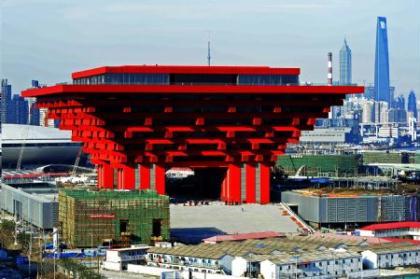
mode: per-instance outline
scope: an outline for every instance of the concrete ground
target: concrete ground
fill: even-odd
[[[290,217],[290,215],[284,215],[284,210],[281,204],[271,204],[265,205],[251,204],[247,204],[232,206],[227,206],[220,202],[213,202],[209,205],[187,206],[180,204],[170,204],[170,216],[171,235],[180,241],[193,243],[198,242],[204,238],[220,234],[230,234],[269,231],[273,231],[286,233],[297,232],[298,226]]]
[[[153,276],[135,273],[129,273],[125,271],[117,271],[101,270],[100,273],[103,276],[108,279],[137,279],[141,278],[148,279],[157,279],[160,277],[156,276]]]

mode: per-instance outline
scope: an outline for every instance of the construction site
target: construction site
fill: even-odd
[[[130,245],[139,243],[150,244],[156,241],[164,241],[169,240],[169,198],[151,191],[98,191],[76,190],[65,189],[60,191],[59,196],[59,220],[62,238],[69,245],[73,247],[94,247],[100,245],[108,245],[114,247],[126,247]]]
[[[303,219],[315,227],[319,228],[324,227],[331,227],[329,228],[341,227],[345,229],[352,228],[365,224],[402,221],[410,221],[419,219],[419,198],[416,193],[408,194],[404,193],[398,194],[390,190],[339,189],[327,188],[309,188],[282,192],[282,201],[286,204]]]
[[[420,155],[414,152],[394,151],[361,151],[363,152],[358,152],[343,154],[287,154],[279,156],[277,162],[277,166],[281,168],[287,175],[295,175],[301,168],[300,174],[307,176],[345,177],[353,177],[372,174],[373,175],[378,175],[377,171],[370,166],[381,164],[405,165],[409,166],[420,162]]]

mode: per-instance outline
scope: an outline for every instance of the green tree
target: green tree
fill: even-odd
[[[64,260],[60,260],[58,264],[65,270],[70,273],[72,273],[75,278],[86,279],[103,279],[104,277],[92,270],[74,260],[68,259],[62,259]]]
[[[21,247],[23,253],[26,254],[28,253],[29,249],[31,235],[27,233],[21,232],[22,233],[18,233],[17,237],[17,241],[18,243]]]
[[[1,246],[8,248],[14,241],[15,226],[15,222],[11,220],[1,220],[0,225],[0,242]]]

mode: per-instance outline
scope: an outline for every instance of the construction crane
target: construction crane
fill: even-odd
[[[77,169],[79,166],[80,160],[82,153],[82,146],[81,146],[77,154],[73,167],[71,174],[72,176],[76,175],[77,171]]]
[[[27,139],[29,134],[29,131],[30,127],[28,122],[27,125],[23,128],[22,135],[22,143],[21,147],[19,151],[19,154],[16,166],[16,170],[21,170],[22,161],[25,148]],[[28,121],[29,123],[29,118]]]

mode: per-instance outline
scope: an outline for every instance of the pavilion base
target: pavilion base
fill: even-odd
[[[230,164],[226,167],[226,171],[221,183],[220,199],[228,204],[254,203],[261,204],[266,204],[270,202],[270,169],[271,165],[259,163],[240,163],[236,164]],[[98,188],[103,189],[147,190],[152,190],[160,194],[166,194],[166,189],[165,183],[166,177],[166,167],[162,165],[156,164],[130,166],[124,165],[116,168],[107,164],[101,164],[97,166],[98,172]]]

